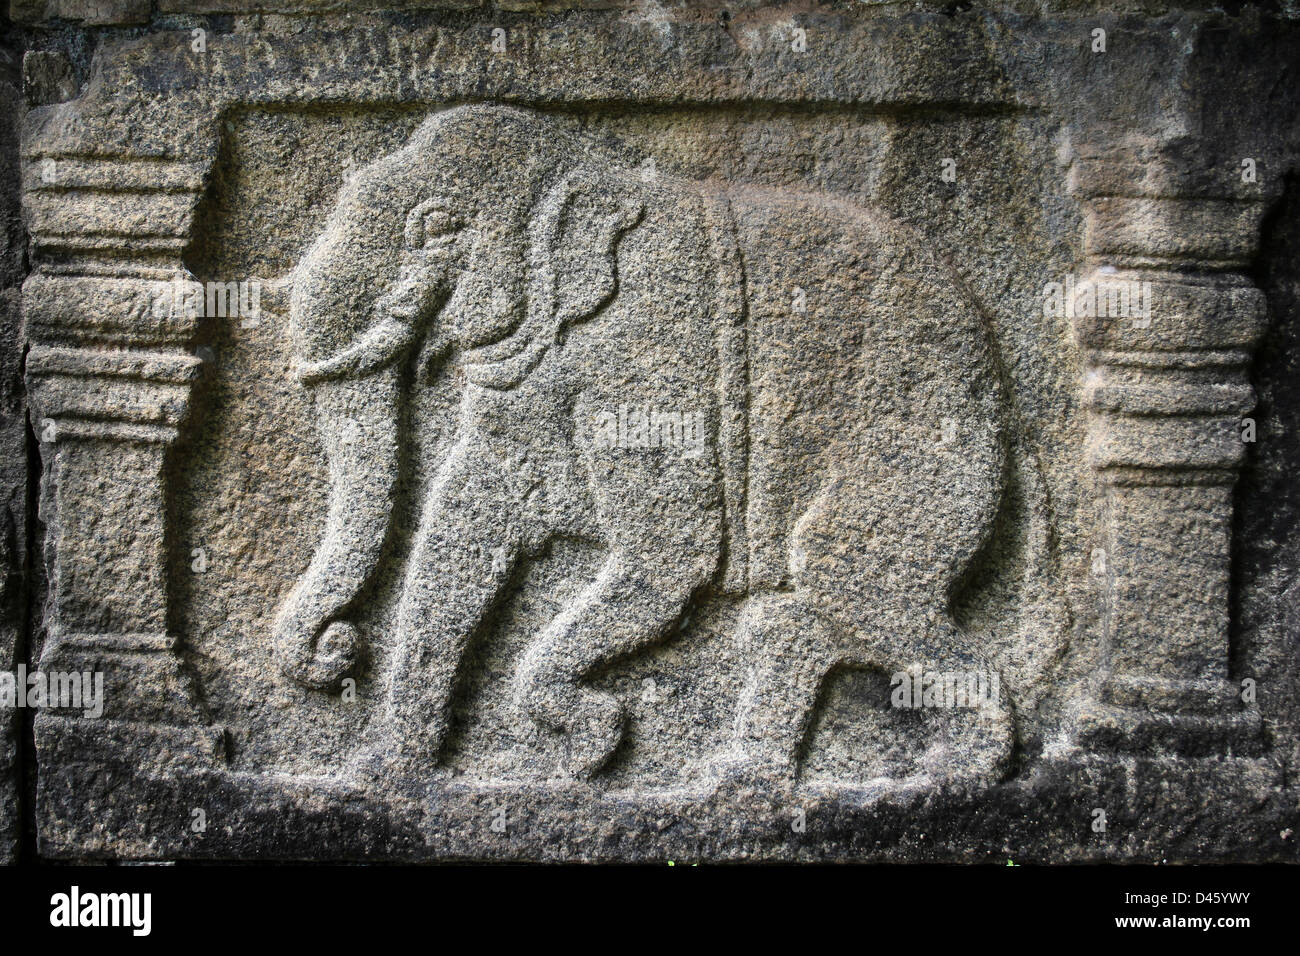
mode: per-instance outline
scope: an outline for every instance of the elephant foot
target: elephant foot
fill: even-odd
[[[397,784],[416,786],[431,785],[448,774],[436,770],[432,762],[425,756],[397,746],[390,742],[373,745],[359,752],[348,762],[345,772],[354,782],[368,789],[380,789]]]
[[[783,759],[733,751],[715,764],[712,775],[713,781],[712,790],[718,798],[731,801],[775,800],[790,796],[797,787],[797,769],[793,763]]]
[[[336,690],[343,677],[355,667],[359,640],[356,628],[346,622],[336,621],[329,624],[312,649],[301,647],[285,647],[286,641],[282,640],[278,655],[282,672],[291,679],[311,689],[326,691]]]
[[[1005,702],[988,702],[973,712],[952,713],[946,732],[928,748],[920,760],[919,771],[921,777],[933,780],[946,787],[961,789],[981,788],[995,784],[1004,779],[1010,770],[1015,738],[1013,715]]]
[[[544,681],[534,672],[525,671],[520,680],[517,702],[540,726],[565,734],[562,765],[568,774],[581,779],[588,779],[600,771],[612,756],[623,737],[625,716],[622,704],[612,695],[576,685],[568,680]]]
[[[566,772],[580,779],[588,779],[600,771],[612,756],[622,739],[624,731],[624,708],[612,695],[579,689],[577,695],[580,702],[568,724],[567,738],[564,749],[564,764]]]

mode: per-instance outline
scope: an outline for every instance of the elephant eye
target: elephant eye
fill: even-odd
[[[450,211],[439,209],[435,209],[427,213],[424,219],[424,232],[426,243],[430,239],[458,231],[463,227],[463,222]]]
[[[430,199],[416,206],[408,215],[404,239],[408,249],[419,249],[444,244],[439,240],[444,240],[462,229],[464,225],[462,218],[453,211]]]

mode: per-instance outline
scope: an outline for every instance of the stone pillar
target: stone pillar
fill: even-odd
[[[27,382],[47,475],[41,497],[51,592],[46,614],[46,641],[39,665],[46,671],[103,672],[105,713],[94,725],[65,711],[43,712],[36,725],[43,764],[65,736],[111,745],[121,727],[124,740],[139,740],[141,733],[165,736],[170,760],[179,752],[209,762],[220,752],[221,734],[209,727],[186,678],[169,624],[167,456],[187,415],[191,390],[202,364],[188,349],[197,321],[180,292],[189,276],[180,259],[202,180],[201,168],[158,160],[106,157],[66,159],[29,155],[24,184],[35,268],[23,287],[28,339]],[[85,760],[85,740],[70,753]]]
[[[1087,454],[1103,505],[1091,568],[1101,587],[1104,663],[1096,694],[1076,712],[1075,739],[1088,749],[1145,754],[1172,752],[1188,756],[1251,752],[1259,741],[1259,714],[1243,705],[1229,665],[1230,567],[1234,485],[1244,456],[1243,419],[1255,404],[1247,369],[1266,322],[1265,298],[1243,271],[1256,246],[1265,200],[1228,186],[1219,196],[1152,185],[1152,163],[1083,156],[1074,166],[1071,183],[1085,214],[1085,276],[1096,295],[1090,308],[1087,285],[1076,287],[1074,327],[1084,361],[1084,398],[1088,413]]]

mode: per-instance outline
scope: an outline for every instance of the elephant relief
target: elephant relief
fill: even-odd
[[[562,736],[566,771],[588,777],[605,767],[624,733],[624,707],[588,681],[594,669],[674,634],[690,602],[709,589],[743,601],[737,634],[750,668],[724,766],[774,779],[791,779],[824,682],[839,667],[997,674],[997,664],[956,627],[949,611],[954,592],[990,536],[1003,489],[1005,416],[994,350],[983,319],[950,271],[904,225],[848,201],[822,194],[643,175],[627,148],[571,132],[558,120],[522,109],[473,104],[435,113],[400,148],[349,178],[325,227],[294,271],[291,308],[299,377],[310,395],[328,464],[329,510],[320,547],[275,620],[275,649],[283,673],[308,687],[331,691],[354,666],[362,637],[352,618],[389,547],[403,469],[404,409],[414,385],[455,368],[461,404],[454,438],[425,494],[409,551],[394,633],[371,637],[392,642],[383,758],[413,773],[432,772],[447,736],[453,695],[468,642],[520,566],[561,536],[599,542],[603,562],[594,578],[530,642],[512,680],[521,715]],[[1015,732],[1004,696],[980,704],[970,760],[983,780],[1005,772]]]

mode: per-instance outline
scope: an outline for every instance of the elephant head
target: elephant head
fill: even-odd
[[[383,556],[399,482],[399,426],[406,373],[415,357],[424,373],[453,350],[473,351],[466,376],[487,387],[506,388],[518,383],[553,345],[562,326],[592,315],[614,293],[617,239],[640,218],[640,202],[585,143],[559,133],[554,124],[521,110],[466,105],[430,116],[400,150],[373,163],[346,182],[321,234],[293,271],[291,313],[299,379],[311,393],[318,430],[328,463],[329,503],[323,538],[311,562],[277,616],[273,641],[279,665],[287,676],[314,689],[331,689],[353,667],[359,640],[355,626],[346,620]]]

